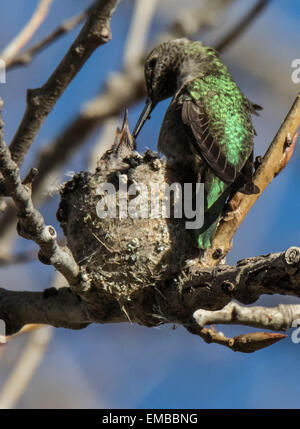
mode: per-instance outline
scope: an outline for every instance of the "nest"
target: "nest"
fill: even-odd
[[[190,260],[198,256],[198,251],[193,231],[185,229],[185,218],[176,218],[174,213],[175,197],[170,202],[170,217],[163,217],[153,209],[153,188],[156,192],[155,199],[161,209],[165,196],[163,191],[165,183],[171,184],[179,181],[178,171],[168,168],[167,164],[154,153],[148,151],[142,156],[135,152],[120,161],[111,153],[106,154],[99,162],[95,173],[80,172],[65,184],[61,192],[61,201],[58,213],[58,217],[68,241],[68,245],[78,263],[85,266],[95,287],[106,291],[116,296],[123,296],[129,298],[131,294],[141,288],[157,286],[163,281],[174,278]],[[123,193],[123,185],[128,187],[132,184],[135,191],[133,197]],[[116,192],[110,195],[104,190],[113,185]],[[108,213],[108,208],[116,207],[115,213]],[[99,216],[99,209],[106,213],[107,217]]]

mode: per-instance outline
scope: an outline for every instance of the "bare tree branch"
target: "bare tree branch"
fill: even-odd
[[[182,274],[171,280],[154,284],[150,289],[148,283],[132,294],[126,305],[131,321],[148,326],[157,326],[163,323],[175,323],[182,324],[192,333],[200,336],[206,341],[229,346],[233,350],[247,352],[257,350],[285,337],[279,334],[271,336],[265,333],[253,333],[235,337],[234,341],[215,331],[204,329],[205,324],[217,323],[242,324],[267,329],[288,329],[296,318],[300,319],[299,305],[289,306],[280,306],[274,309],[259,307],[240,307],[229,302],[234,298],[241,302],[248,304],[256,301],[260,295],[276,293],[300,297],[300,248],[290,248],[285,252],[246,259],[239,262],[236,267],[224,266],[206,269],[187,267]],[[97,292],[90,290],[86,292],[84,301],[75,296],[69,288],[47,289],[43,292],[16,292],[0,289],[0,318],[5,321],[8,335],[16,332],[28,323],[39,323],[65,327],[71,329],[80,329],[91,323],[105,323],[126,322],[127,319],[121,308],[121,301],[108,288],[104,282]],[[193,321],[192,314],[196,311],[195,315],[198,325]]]
[[[21,123],[10,145],[10,149],[13,161],[19,166],[22,164],[24,157],[32,144],[43,123],[67,87],[94,51],[100,46],[108,42],[111,38],[110,25],[110,20],[113,12],[117,6],[118,0],[98,0],[95,6],[91,11],[85,24],[81,31],[56,69],[47,81],[41,88],[30,90],[27,93],[27,106]]]
[[[67,32],[71,31],[73,29],[78,25],[86,18],[90,8],[89,9],[65,21],[47,36],[43,39],[19,55],[12,58],[10,62],[7,64],[6,69],[10,70],[17,67],[26,65],[31,62],[36,55],[46,48],[51,44],[57,40]]]
[[[30,20],[26,25],[22,31],[16,37],[4,50],[0,55],[0,57],[6,64],[7,69],[11,64],[13,62],[14,58],[23,47],[32,37],[38,29],[45,19],[48,14],[50,7],[54,0],[40,0],[35,11]]]
[[[239,335],[232,338],[227,337],[221,332],[217,332],[214,328],[206,329],[208,328],[196,329],[194,327],[187,330],[192,333],[198,335],[207,343],[215,343],[229,348],[234,351],[245,353],[251,353],[266,347],[270,346],[279,341],[287,337],[287,335],[278,333],[256,332]],[[198,318],[198,312],[195,312]]]
[[[54,227],[45,225],[43,217],[38,210],[34,208],[31,198],[31,184],[35,174],[28,175],[23,185],[20,178],[19,169],[16,164],[11,158],[11,154],[4,141],[3,136],[3,122],[0,115],[0,170],[4,178],[6,189],[9,195],[14,201],[17,209],[17,213],[19,221],[18,227],[18,231],[20,235],[37,243],[40,248],[39,255],[39,259],[44,263],[52,265],[65,276],[70,286],[82,290],[89,287],[89,280],[87,276],[78,266],[69,250],[58,245],[56,238],[57,234]],[[2,100],[0,100],[0,112],[2,108]]]
[[[146,40],[151,22],[157,5],[158,0],[136,0],[131,25],[127,39],[126,45],[124,50],[124,54],[123,63],[124,69],[131,68],[135,67],[139,62],[145,51],[146,44]]]
[[[246,29],[261,13],[266,7],[269,3],[269,0],[259,0],[254,6],[240,22],[214,46],[217,51],[222,51],[232,44],[232,42],[236,40]]]
[[[10,266],[11,265],[22,264],[34,261],[36,260],[38,255],[38,251],[35,249],[30,249],[28,250],[20,251],[20,252],[13,254],[1,255],[0,258],[0,267]],[[64,246],[66,241],[64,237],[59,237],[57,241],[59,245]],[[3,240],[2,238],[1,243],[1,245]]]
[[[268,308],[260,306],[245,307],[233,302],[231,302],[221,310],[216,311],[198,310],[194,313],[194,317],[201,328],[208,324],[226,324],[235,325],[233,324],[245,325],[259,328],[275,330],[286,330],[292,327],[294,320],[300,320],[300,305],[282,304],[272,308]]]
[[[135,0],[135,5],[132,19],[124,50],[123,67],[126,70],[135,70],[136,68],[140,69],[140,60],[145,50],[146,39],[149,29],[157,4],[157,0]],[[96,167],[97,161],[104,152],[109,149],[114,138],[120,117],[116,116],[107,120],[104,126],[101,137],[98,141],[93,150],[90,159],[90,169],[92,170]]]
[[[11,335],[16,333],[24,326],[30,324],[45,324],[57,327],[62,327],[70,329],[81,329],[87,326],[91,321],[86,304],[81,300],[68,287],[64,287],[57,290],[53,288],[47,289],[43,292],[27,292],[11,291],[0,288],[0,318],[6,323],[6,334]]]
[[[13,255],[3,256],[0,257],[0,267],[13,265],[18,264],[20,264],[30,262],[36,260],[37,256],[37,251],[35,250],[30,250],[28,251],[20,252]]]
[[[161,36],[161,41],[166,41],[173,38],[185,37],[189,34],[196,34],[201,31],[205,31],[218,25],[218,23],[227,11],[228,8],[238,1],[236,0],[206,0],[200,3],[202,3],[200,7],[190,10],[182,10],[180,14],[171,25],[168,31]]]
[[[46,326],[33,331],[29,335],[28,341],[19,358],[17,363],[5,384],[4,385],[0,393],[0,409],[12,409],[16,404],[26,389],[33,375],[43,358],[47,349],[47,347],[53,336],[53,328],[49,326]]]
[[[14,138],[10,148],[13,154],[13,159],[20,165],[26,153],[47,116],[66,87],[77,73],[85,62],[96,48],[110,39],[110,29],[109,24],[111,15],[119,0],[104,0],[104,3],[99,0],[93,9],[88,20],[73,44],[55,71],[42,88],[29,92],[32,97],[28,104],[21,124]],[[6,258],[9,254],[8,250],[12,241],[14,226],[16,219],[14,208],[10,205],[1,217],[0,226],[0,233],[4,239],[1,252]],[[0,175],[0,194],[5,194],[6,192],[3,180]],[[53,154],[57,161],[61,155],[57,152]],[[46,170],[49,171],[49,165],[46,161]],[[45,198],[44,191],[42,191],[43,199]],[[33,196],[34,202],[38,199]],[[19,154],[18,156],[15,152],[15,148]]]
[[[192,267],[179,277],[179,286],[184,290],[192,291],[190,296],[193,301],[193,293],[199,294],[199,286],[208,287],[207,291],[211,297],[214,296],[213,300],[216,309],[224,307],[224,296],[227,296],[228,302],[233,298],[244,304],[249,304],[254,303],[262,294],[279,294],[300,297],[300,249],[297,247],[292,247],[284,252],[249,258],[239,261],[235,267],[231,267],[226,265],[220,265],[216,267],[203,268],[199,267]],[[222,299],[218,302],[218,295]],[[221,289],[224,294],[219,294]]]

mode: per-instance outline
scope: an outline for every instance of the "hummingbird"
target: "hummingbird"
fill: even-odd
[[[253,182],[253,143],[255,132],[250,115],[262,109],[259,105],[250,102],[241,91],[223,62],[215,50],[199,41],[190,41],[186,37],[165,42],[154,48],[146,57],[144,70],[147,95],[145,107],[139,118],[132,135],[136,139],[141,129],[155,107],[162,100],[172,97],[172,100],[166,112],[160,131],[157,150],[165,155],[170,165],[177,165],[188,171],[194,170],[197,174],[197,181],[204,183],[204,222],[202,227],[196,231],[197,247],[203,250],[209,249],[224,208],[231,196],[238,191],[247,194],[259,193],[259,189]]]

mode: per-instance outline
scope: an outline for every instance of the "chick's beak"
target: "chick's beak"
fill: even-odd
[[[153,102],[153,100],[149,97],[147,97],[145,106],[137,122],[133,132],[132,135],[133,138],[136,139],[140,131],[147,119],[149,119],[151,113],[157,103]]]

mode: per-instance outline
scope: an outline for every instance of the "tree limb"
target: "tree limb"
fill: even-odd
[[[18,231],[20,235],[35,242],[40,248],[39,255],[39,259],[44,263],[53,265],[56,269],[62,273],[70,285],[73,289],[83,290],[89,288],[89,280],[87,276],[77,264],[68,248],[64,248],[58,245],[56,238],[57,234],[53,226],[46,226],[43,218],[39,211],[34,207],[31,198],[31,185],[35,175],[33,172],[27,176],[23,185],[20,178],[19,169],[16,163],[12,160],[10,152],[5,143],[3,137],[3,122],[0,114],[0,172],[2,173],[8,195],[12,197],[17,209],[17,215],[19,220]],[[0,111],[1,113],[3,103],[0,99]]]
[[[85,303],[72,293],[70,288],[65,287],[58,289],[47,289],[43,292],[27,292],[11,291],[0,288],[0,318],[6,323],[6,335],[11,335],[19,331],[25,325],[33,323],[36,324],[45,324],[57,327],[62,327],[70,329],[81,329],[87,326],[91,321]]]
[[[273,343],[285,337],[279,334],[271,336],[265,333],[253,333],[235,337],[234,341],[215,331],[207,330],[204,326],[211,323],[242,324],[267,329],[284,330],[290,327],[295,319],[300,319],[300,305],[281,305],[273,309],[258,307],[242,307],[230,302],[232,298],[247,304],[255,302],[260,295],[276,293],[300,297],[300,248],[291,248],[284,252],[242,260],[235,266],[220,266],[215,268],[195,270],[187,267],[182,274],[173,279],[149,288],[148,284],[132,295],[126,306],[131,321],[148,326],[158,326],[163,323],[173,323],[182,324],[192,333],[200,336],[206,341],[226,345],[233,350],[247,352],[257,350]],[[85,300],[80,300],[69,288],[47,289],[43,292],[16,292],[0,289],[0,318],[5,321],[8,335],[15,333],[27,323],[49,324],[53,326],[79,330],[90,323],[105,323],[126,322],[127,319],[121,308],[121,302],[103,285],[104,289],[96,294],[94,290],[89,290],[85,295]],[[197,322],[191,316],[193,312]]]
[[[222,265],[206,268],[194,266],[188,269],[177,279],[179,287],[186,292],[186,301],[197,301],[195,296],[201,295],[201,307],[211,310],[223,307],[226,301],[226,295],[228,300],[226,304],[233,298],[244,304],[249,304],[254,303],[262,294],[279,294],[300,297],[300,248],[296,247],[291,247],[284,252],[265,255],[249,258],[238,261],[236,267]]]

